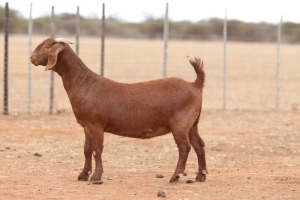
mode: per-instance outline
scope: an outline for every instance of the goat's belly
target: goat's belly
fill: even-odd
[[[136,138],[147,139],[152,138],[158,136],[164,135],[168,133],[170,133],[170,129],[167,127],[161,127],[157,129],[149,129],[131,130],[106,130],[106,132],[111,132],[109,133],[115,134],[121,136]]]

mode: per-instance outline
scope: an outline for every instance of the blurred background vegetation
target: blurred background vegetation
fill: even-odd
[[[223,36],[223,19],[213,18],[211,19],[203,20],[196,22],[185,21],[177,22],[169,21],[169,35],[170,39],[187,40],[222,40]],[[163,38],[163,19],[154,19],[150,17],[141,23],[129,23],[113,18],[106,18],[106,36],[109,37],[136,38],[141,38],[159,39]],[[248,23],[237,20],[228,20],[228,40],[233,41],[264,42],[275,42],[277,39],[277,24],[261,23]],[[75,31],[75,14],[64,14],[55,15],[55,19],[56,35],[74,35]],[[28,20],[19,14],[19,11],[10,9],[9,14],[9,32],[17,34],[26,34],[28,31]],[[282,25],[282,41],[286,43],[300,43],[300,24],[288,22],[284,22]],[[98,36],[100,33],[100,20],[96,18],[86,18],[81,16],[80,21],[80,34],[86,36]],[[50,31],[50,16],[44,16],[33,20],[33,34],[44,34],[49,35]],[[4,12],[4,8],[0,6],[0,28],[3,33]]]

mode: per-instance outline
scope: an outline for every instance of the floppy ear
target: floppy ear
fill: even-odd
[[[46,71],[54,67],[57,61],[58,54],[64,49],[64,45],[60,43],[55,44],[52,48],[51,46],[51,49],[49,51],[48,58],[48,62],[46,66],[45,71]]]

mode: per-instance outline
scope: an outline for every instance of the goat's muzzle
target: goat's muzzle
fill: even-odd
[[[37,61],[31,56],[30,58],[30,62],[34,65],[36,66],[39,65]]]

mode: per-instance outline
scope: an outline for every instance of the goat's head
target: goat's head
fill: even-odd
[[[73,44],[70,42],[62,38],[49,38],[45,40],[40,44],[36,47],[32,54],[30,59],[31,63],[35,65],[35,66],[40,65],[46,66],[45,70],[48,70],[55,66],[55,65],[57,61],[57,57],[60,52],[62,52],[65,46],[64,43],[71,44]]]

